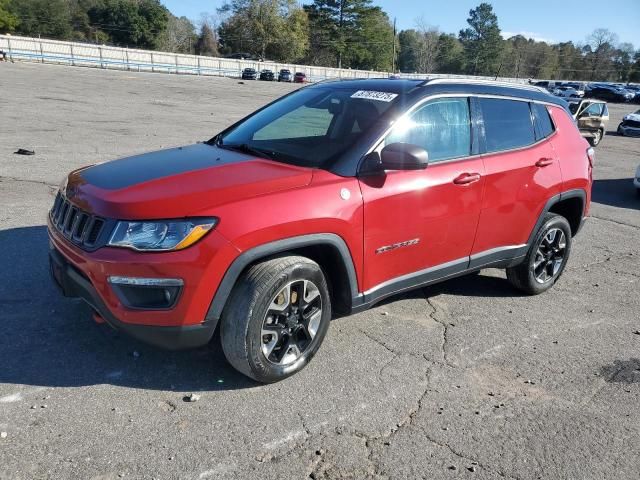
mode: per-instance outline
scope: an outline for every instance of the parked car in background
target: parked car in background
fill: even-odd
[[[628,91],[632,92],[634,95],[633,99],[631,101],[635,103],[640,103],[640,86],[636,85],[627,85],[623,88]]]
[[[640,110],[638,110],[633,113],[624,116],[622,121],[619,125],[617,129],[617,133],[621,135],[626,136],[640,137]]]
[[[585,96],[589,98],[594,98],[602,100],[621,103],[631,101],[635,95],[631,92],[620,88],[611,86],[600,85],[592,87],[589,91],[586,92]]]
[[[293,80],[293,76],[290,70],[286,69],[282,69],[279,71],[278,78],[278,82],[292,82]]]
[[[553,89],[552,93],[556,96],[563,98],[580,98],[584,96],[584,91],[579,91],[569,86],[560,86]]]
[[[634,181],[634,185],[636,188],[636,192],[640,197],[640,165],[639,165],[636,171]]]
[[[275,79],[275,75],[273,71],[272,70],[264,69],[266,70],[262,70],[260,74],[259,79],[263,81],[274,81]]]
[[[555,82],[551,81],[538,81],[534,83],[533,84],[533,85],[538,87],[543,88],[549,91],[553,90],[555,86]]]
[[[245,80],[256,80],[258,75],[257,71],[253,68],[245,68],[242,72],[242,79]]]
[[[360,312],[396,294],[488,268],[505,269],[508,282],[530,296],[550,290],[559,280],[569,260],[573,242],[590,210],[593,152],[575,128],[564,101],[530,86],[449,79],[419,80],[362,79],[320,83],[282,97],[202,143],[139,155],[74,170],[60,186],[48,216],[49,272],[64,295],[85,300],[97,319],[137,338],[165,348],[190,348],[208,345],[217,330],[223,352],[233,368],[260,382],[276,382],[301,371],[317,353],[334,316]],[[365,351],[359,361],[371,361]]]
[[[305,83],[307,82],[307,78],[305,73],[301,72],[296,72],[294,76],[294,83]]]
[[[225,56],[225,58],[233,59],[248,60],[262,61],[263,59],[261,57],[253,55],[253,54],[245,52],[239,52],[235,53],[232,53]]]
[[[579,102],[569,102],[569,108],[583,137],[594,147],[598,145],[606,133],[606,128],[609,118],[609,112],[606,102],[592,99],[584,99]]]

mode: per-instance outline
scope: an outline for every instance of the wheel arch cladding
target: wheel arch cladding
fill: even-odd
[[[569,223],[571,228],[572,236],[575,236],[581,228],[585,210],[587,194],[585,190],[581,189],[572,189],[555,195],[548,200],[530,234],[527,245],[531,245],[538,230],[543,223],[545,215],[550,212],[558,214],[566,218]]]
[[[553,204],[549,210],[549,213],[555,213],[560,215],[567,219],[571,228],[572,236],[575,236],[579,229],[582,221],[584,209],[584,200],[579,196],[572,196],[567,198],[563,198],[556,203]]]
[[[325,274],[329,289],[334,310],[338,313],[349,313],[351,309],[352,299],[357,297],[358,289],[356,273],[350,252],[344,240],[336,234],[321,233],[283,239],[257,246],[242,253],[233,262],[226,272],[216,292],[209,309],[207,319],[219,319],[227,301],[238,279],[245,270],[257,262],[285,253],[304,256],[318,263]]]

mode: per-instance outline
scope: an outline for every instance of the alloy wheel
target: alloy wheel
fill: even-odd
[[[557,276],[564,260],[566,252],[566,237],[564,231],[558,228],[552,228],[545,233],[538,246],[533,264],[533,273],[537,282],[543,284],[548,282]]]
[[[275,295],[270,304],[262,324],[261,335],[262,351],[265,357],[270,362],[282,366],[292,364],[302,356],[309,348],[318,330],[322,316],[322,299],[318,287],[312,282],[308,280],[298,280],[289,283]]]

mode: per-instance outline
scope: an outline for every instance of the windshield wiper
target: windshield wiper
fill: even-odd
[[[220,140],[216,141],[216,146],[223,148],[249,154],[254,155],[272,160],[276,160],[274,153],[270,151],[254,147],[246,143],[240,144],[225,144]]]

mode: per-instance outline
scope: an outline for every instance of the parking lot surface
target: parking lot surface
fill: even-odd
[[[640,477],[640,202],[630,180],[640,159],[640,139],[618,137],[614,132],[622,116],[636,108],[629,105],[610,105],[609,132],[597,149],[591,218],[576,239],[566,272],[554,288],[538,297],[522,296],[508,284],[503,271],[492,270],[397,296],[362,314],[334,320],[320,352],[304,371],[281,383],[265,386],[251,382],[228,366],[217,343],[196,351],[166,352],[149,347],[95,323],[83,302],[61,298],[48,277],[45,219],[58,183],[73,168],[136,153],[205,140],[238,118],[295,87],[286,84],[119,72],[29,64],[1,64],[0,73],[0,429],[0,479],[225,479],[230,478],[523,479],[636,479]],[[18,147],[36,151],[34,156],[15,155]],[[183,401],[191,393],[201,395],[197,402]]]

